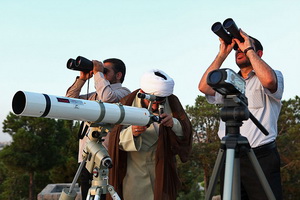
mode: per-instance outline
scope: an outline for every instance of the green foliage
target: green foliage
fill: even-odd
[[[4,121],[5,128],[9,128],[13,131],[12,138],[13,136],[13,141],[11,145],[3,149],[0,155],[0,158],[3,159],[4,164],[8,166],[12,169],[17,170],[21,172],[32,172],[43,171],[51,169],[55,165],[60,163],[62,158],[59,152],[61,146],[65,144],[65,141],[68,136],[67,131],[63,129],[63,125],[62,121],[56,121],[52,119],[38,118],[22,117],[16,116],[10,113],[9,117],[10,121]],[[20,125],[20,128],[16,129],[15,123]],[[22,126],[21,122],[24,122]]]
[[[7,173],[7,178],[1,183],[1,187],[0,199],[11,200],[20,199],[24,199],[24,197],[28,197],[28,193],[29,179],[28,175],[20,173],[17,173],[10,170],[8,170]]]
[[[300,195],[300,133],[300,99],[297,95],[294,99],[290,99],[282,102],[282,107],[280,115],[278,122],[278,128],[279,136],[277,140],[278,147],[281,158],[282,163],[281,172],[284,199],[298,199]]]
[[[199,191],[199,183],[204,181],[204,188],[207,188],[209,179],[210,178],[215,161],[220,143],[217,133],[219,125],[219,112],[220,110],[218,106],[208,103],[205,97],[201,96],[197,96],[194,106],[186,106],[186,112],[190,119],[194,130],[194,134],[193,136],[194,142],[192,151],[190,157],[189,161],[186,163],[179,163],[179,174],[182,180],[183,184],[179,199],[198,199],[203,195],[203,191]]]
[[[29,199],[33,199],[36,193],[40,191],[51,181],[49,179],[41,178],[41,174],[49,176],[51,171],[54,167],[58,167],[65,164],[67,159],[71,159],[70,155],[73,155],[76,150],[71,150],[70,147],[73,147],[73,143],[70,139],[70,127],[73,127],[73,122],[71,121],[58,120],[42,118],[24,117],[17,116],[11,113],[10,113],[4,121],[3,126],[4,131],[12,135],[13,141],[10,145],[5,147],[0,153],[0,159],[10,174],[4,182],[7,184],[3,186],[3,195],[9,194],[14,199],[20,199],[18,196],[21,190],[23,197],[29,196]],[[26,190],[19,189],[17,194],[9,186],[17,180],[19,181],[23,180],[28,184],[21,184],[22,186],[27,185]],[[36,180],[40,183],[36,187]],[[27,180],[26,180],[22,177],[27,177]],[[66,146],[66,144],[70,144],[70,146]],[[19,174],[23,174],[21,178]],[[27,192],[27,196],[23,194]]]
[[[191,121],[194,131],[194,138],[195,142],[209,143],[219,141],[217,134],[219,123],[219,114],[220,110],[219,107],[213,104],[209,104],[204,96],[197,96],[194,106],[191,106],[187,105],[185,110],[189,117]]]
[[[63,161],[64,162],[59,165],[54,166],[49,172],[50,178],[51,181],[55,183],[68,183],[72,182],[73,179],[78,167],[78,134],[79,127],[80,125],[78,121],[73,124],[73,121],[65,121],[65,128],[67,128],[70,132],[70,134],[65,146],[62,147],[60,152],[63,156]]]

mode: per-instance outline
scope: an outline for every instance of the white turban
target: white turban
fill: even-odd
[[[161,97],[166,97],[171,95],[172,94],[173,94],[174,83],[173,79],[164,72],[161,70],[157,69],[153,69],[149,71],[148,71],[141,76],[140,82],[140,86],[142,90],[146,93]]]

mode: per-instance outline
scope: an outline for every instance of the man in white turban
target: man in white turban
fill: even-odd
[[[111,131],[110,136],[109,153],[112,158],[114,167],[110,171],[110,184],[113,185],[118,194],[125,200],[134,200],[138,199],[147,200],[175,200],[180,183],[176,167],[176,160],[175,156],[178,155],[182,162],[186,162],[191,149],[192,142],[192,129],[191,124],[182,106],[177,97],[173,94],[174,82],[172,78],[162,71],[157,69],[153,69],[143,74],[140,83],[141,88],[127,96],[120,101],[124,105],[131,105],[135,107],[140,107],[147,108],[161,119],[148,126],[134,126],[136,125],[126,126],[118,125]],[[150,98],[153,106],[149,106],[150,102],[147,98],[142,99],[138,97],[140,93],[150,95],[155,98]]]

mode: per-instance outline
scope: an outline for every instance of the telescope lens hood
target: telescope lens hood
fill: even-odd
[[[18,91],[14,96],[13,98],[12,105],[13,112],[16,114],[20,114],[24,111],[26,103],[26,99],[25,95],[22,91]]]

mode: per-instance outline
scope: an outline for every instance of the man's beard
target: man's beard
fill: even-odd
[[[236,63],[240,69],[243,68],[245,68],[251,66],[251,62],[247,59],[247,60],[241,63]]]
[[[116,75],[112,78],[112,80],[108,81],[111,83],[109,84],[113,84],[117,83],[117,80]]]

